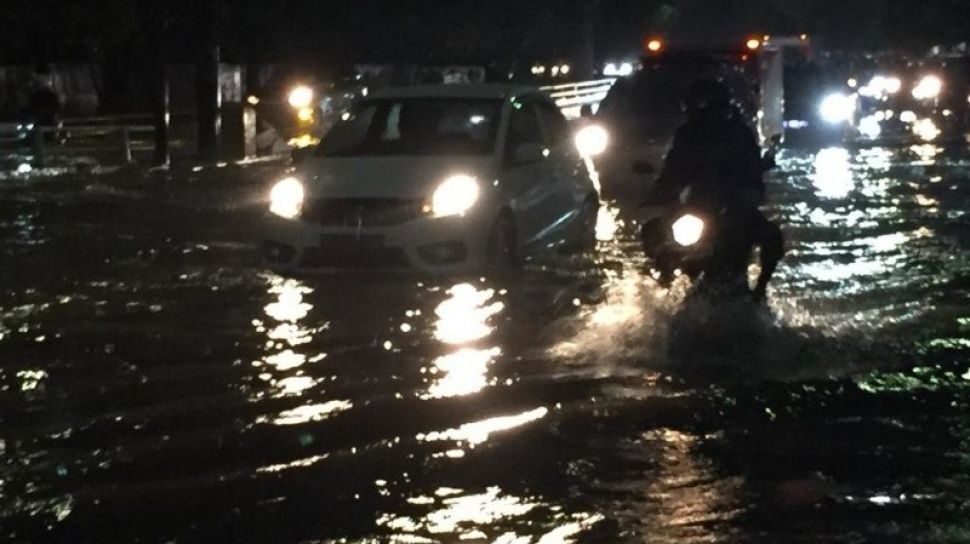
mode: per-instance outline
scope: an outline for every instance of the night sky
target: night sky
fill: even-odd
[[[418,61],[439,58],[522,60],[572,56],[581,46],[585,23],[591,26],[599,59],[635,52],[644,34],[662,34],[681,41],[733,41],[751,33],[795,34],[810,31],[817,41],[834,48],[876,48],[899,47],[917,50],[938,43],[951,43],[967,39],[970,17],[965,0],[666,0],[290,0],[270,3],[263,0],[221,0],[221,40],[225,59],[273,61],[303,59],[327,63],[354,61]],[[160,3],[129,0],[2,0],[4,14],[0,19],[0,60],[7,63],[66,60],[100,60],[126,51],[137,56],[147,50]],[[204,34],[200,7],[206,0],[170,0],[173,55],[189,58]]]

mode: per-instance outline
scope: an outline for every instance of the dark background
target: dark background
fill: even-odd
[[[728,41],[753,33],[795,34],[810,32],[817,43],[841,49],[925,48],[932,45],[966,40],[970,14],[965,0],[640,0],[221,0],[218,8],[224,60],[230,61],[272,61],[304,59],[325,63],[419,61],[445,57],[469,57],[502,60],[574,57],[587,35],[594,36],[598,60],[636,51],[644,35],[658,33],[684,41]],[[0,61],[7,63],[54,61],[109,61],[116,59],[139,61],[151,46],[151,28],[165,2],[125,0],[4,0],[0,20]],[[170,43],[174,57],[190,58],[205,34],[205,6],[212,0],[168,0],[172,32]]]

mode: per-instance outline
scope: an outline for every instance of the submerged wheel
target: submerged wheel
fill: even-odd
[[[510,213],[502,213],[496,220],[491,229],[489,236],[486,256],[489,266],[500,268],[505,268],[515,266],[518,260],[515,223]]]

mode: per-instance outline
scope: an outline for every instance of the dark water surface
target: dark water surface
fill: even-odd
[[[281,169],[271,165],[209,169],[168,180],[164,175],[127,172],[85,177],[8,177],[0,187],[0,540],[14,542],[679,542],[970,542],[970,223],[970,162],[965,155],[928,146],[898,150],[788,152],[773,179],[774,213],[784,221],[791,248],[772,291],[773,317],[738,311],[680,310],[684,284],[663,293],[646,273],[629,224],[608,207],[600,217],[601,242],[595,254],[546,258],[509,277],[446,279],[358,273],[285,279],[253,265],[266,185]],[[672,332],[692,348],[673,357],[666,348]]]

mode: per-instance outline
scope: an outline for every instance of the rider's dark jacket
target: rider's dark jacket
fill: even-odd
[[[693,116],[677,130],[672,146],[665,159],[662,171],[653,190],[652,203],[662,205],[674,203],[686,187],[690,187],[690,201],[697,203],[709,203],[730,208],[748,208],[757,207],[765,201],[765,190],[761,151],[754,133],[742,120],[730,115],[720,115],[715,112],[705,112]]]

